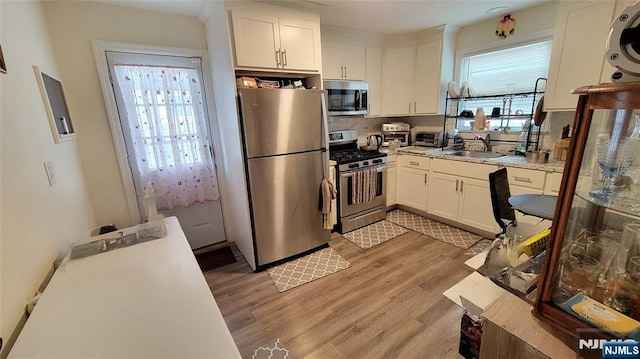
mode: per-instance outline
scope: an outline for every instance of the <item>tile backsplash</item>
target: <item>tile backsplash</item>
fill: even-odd
[[[417,131],[443,131],[443,116],[437,115],[435,116],[397,117],[378,117],[366,118],[362,116],[347,116],[329,117],[329,131],[349,130],[356,129],[358,136],[358,146],[366,146],[366,137],[372,134],[380,134],[382,123],[399,122],[405,122],[410,124],[412,136]],[[573,124],[575,112],[555,112],[547,114],[539,148],[543,150],[551,150],[556,142],[560,140],[562,128],[568,124]],[[473,149],[482,149],[482,142],[471,139],[478,134],[483,137],[490,132],[494,151],[507,152],[515,147],[520,133],[500,134],[496,131],[490,131],[473,132],[469,131],[459,133],[464,138],[467,147]],[[449,121],[446,130],[450,131],[454,126],[454,121]]]

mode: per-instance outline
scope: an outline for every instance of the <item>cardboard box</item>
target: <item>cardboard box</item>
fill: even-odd
[[[237,78],[237,87],[240,88],[257,88],[256,78],[246,77],[239,77],[241,78]]]

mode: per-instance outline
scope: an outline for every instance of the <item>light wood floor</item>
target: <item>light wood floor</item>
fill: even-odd
[[[254,273],[234,246],[239,262],[206,272],[205,276],[243,358],[250,358],[254,350],[279,338],[295,359],[314,358],[404,358],[462,358],[457,354],[462,310],[441,293],[468,275],[472,270],[463,264],[468,259],[463,250],[415,232],[410,232],[367,250],[361,249],[337,234],[333,234],[330,246],[352,264],[350,268],[279,294],[266,272]]]

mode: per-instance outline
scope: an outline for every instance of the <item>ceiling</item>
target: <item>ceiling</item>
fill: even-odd
[[[492,18],[498,18],[509,13],[550,0],[254,0],[264,3],[315,13],[320,16],[322,24],[371,33],[390,35],[420,30],[446,24],[461,26]],[[201,0],[97,0],[103,2],[151,10],[192,16],[196,17],[207,1]],[[507,9],[499,9],[492,13],[486,11],[495,8],[506,5]],[[231,2],[238,1],[246,2],[251,0],[226,0]]]

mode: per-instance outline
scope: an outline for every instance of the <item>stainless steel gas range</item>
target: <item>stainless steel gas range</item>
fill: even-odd
[[[338,212],[338,232],[345,233],[386,218],[386,171],[387,155],[376,150],[362,150],[357,147],[357,134],[355,130],[329,132],[330,158],[337,162]]]

